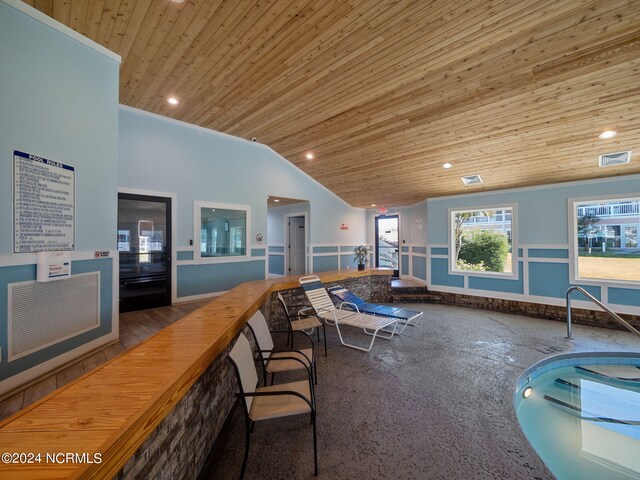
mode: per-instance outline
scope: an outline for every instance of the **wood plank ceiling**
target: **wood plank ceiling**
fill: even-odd
[[[188,0],[181,4],[165,0],[28,0],[31,5],[122,56],[120,103],[265,143],[355,207],[406,205],[435,196],[640,173],[640,0],[413,0]],[[631,164],[598,169],[598,154],[633,149]],[[465,188],[459,177],[479,173],[485,184]],[[620,132],[611,140],[599,140],[597,134],[610,128]],[[165,101],[173,95],[181,102],[175,108]],[[450,170],[441,167],[446,161],[454,165]],[[313,151],[314,160],[305,159]]]

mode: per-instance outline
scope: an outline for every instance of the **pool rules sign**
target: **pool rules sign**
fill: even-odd
[[[75,171],[73,167],[37,156],[14,150],[14,253],[21,253],[74,250],[75,216]]]

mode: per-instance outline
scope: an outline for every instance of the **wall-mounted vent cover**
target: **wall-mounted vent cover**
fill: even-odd
[[[472,176],[467,176],[461,177],[461,179],[465,186],[471,185],[482,184],[483,182],[480,176],[478,175],[470,175]]]
[[[623,151],[625,152],[620,152],[605,154],[599,156],[599,167],[605,167],[630,163],[631,151]]]
[[[37,351],[100,325],[100,303],[99,299],[100,287],[100,272],[75,275],[68,279],[49,282],[25,282],[9,284],[9,321],[8,360],[11,361]]]

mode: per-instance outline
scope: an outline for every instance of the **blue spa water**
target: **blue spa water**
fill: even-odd
[[[532,395],[525,399],[519,390],[515,401],[517,416],[525,435],[540,457],[558,479],[640,479],[640,381],[622,381],[586,372],[575,366],[554,368],[534,378],[529,385],[533,390]],[[640,380],[640,362],[636,365],[623,365],[632,376],[636,368]],[[591,365],[580,365],[588,369]],[[592,365],[596,368],[603,365]]]

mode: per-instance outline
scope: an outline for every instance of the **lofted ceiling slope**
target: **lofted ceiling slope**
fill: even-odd
[[[640,0],[433,0],[188,0],[181,4],[165,0],[27,0],[30,5],[122,56],[120,97],[123,104],[267,144],[352,205],[357,207],[406,205],[435,196],[640,173]],[[633,149],[631,164],[598,169],[598,154]],[[459,177],[478,173],[484,181],[483,185],[464,187]],[[614,139],[598,140],[598,134],[611,128],[619,132]],[[172,95],[181,103],[172,107],[166,101]],[[448,170],[441,167],[446,161],[454,166]]]

